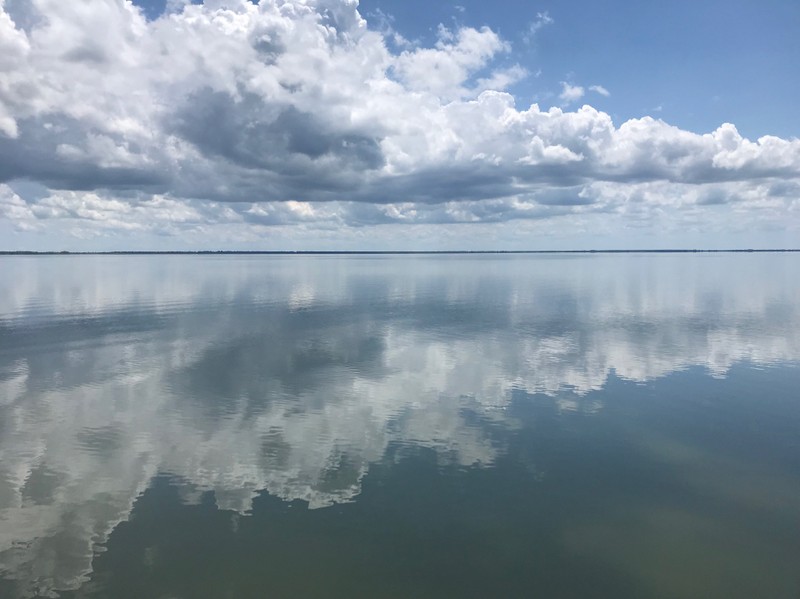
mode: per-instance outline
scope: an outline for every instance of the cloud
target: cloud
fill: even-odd
[[[561,83],[562,87],[562,91],[559,96],[564,104],[568,104],[573,103],[581,99],[585,94],[585,89],[581,86],[573,85],[562,81]]]
[[[737,182],[692,184],[657,181],[636,183],[596,182],[554,187],[544,184],[529,192],[490,200],[479,199],[486,193],[502,194],[502,182],[493,182],[482,173],[448,173],[441,177],[437,170],[418,181],[418,194],[405,202],[319,201],[226,202],[183,199],[161,194],[134,194],[121,197],[111,192],[75,191],[52,191],[28,203],[8,185],[0,185],[0,218],[7,218],[19,232],[62,230],[84,240],[112,239],[126,248],[138,234],[180,238],[194,248],[207,236],[225,244],[243,240],[255,243],[290,243],[292,236],[306,240],[314,250],[330,248],[330,243],[360,239],[355,233],[377,226],[399,226],[419,228],[413,236],[399,231],[396,237],[385,230],[376,234],[394,244],[418,243],[417,247],[431,248],[430,240],[438,234],[426,227],[448,226],[477,227],[503,223],[534,223],[568,219],[596,230],[650,227],[667,234],[702,228],[706,234],[742,227],[737,221],[741,214],[748,214],[748,228],[791,227],[800,211],[800,184],[771,180],[754,183]],[[427,194],[451,194],[451,177],[460,180],[459,200],[430,202]],[[463,231],[462,236],[485,237],[484,233]],[[371,237],[365,241],[371,247],[379,247]],[[274,249],[295,247],[275,244]],[[531,235],[521,228],[517,235]]]
[[[611,95],[609,91],[604,87],[600,85],[593,85],[589,87],[589,91],[593,91],[603,96],[608,97]]]
[[[535,19],[530,23],[527,30],[522,39],[525,44],[532,44],[539,30],[555,22],[548,12],[544,11],[545,12],[538,12]]]
[[[403,52],[392,61],[392,70],[409,92],[426,92],[442,100],[451,100],[463,97],[475,97],[476,93],[485,89],[480,87],[469,89],[466,85],[474,73],[488,65],[489,61],[499,53],[508,51],[510,47],[497,34],[487,27],[478,30],[470,28],[462,28],[454,32],[440,25],[438,35],[439,39],[433,48],[419,48]]]
[[[516,207],[581,186],[588,190],[605,183],[634,186],[647,183],[691,185],[794,182],[800,178],[800,140],[766,136],[754,141],[742,137],[731,123],[702,136],[648,117],[615,124],[609,115],[586,105],[577,110],[519,105],[505,90],[529,74],[513,60],[511,44],[490,28],[440,28],[433,47],[396,39],[389,29],[374,30],[362,17],[354,0],[273,0],[196,4],[172,3],[167,13],[149,22],[133,4],[99,0],[90,4],[35,0],[0,4],[0,183],[34,182],[50,188],[50,196],[66,197],[65,191],[87,193],[139,207],[149,197],[198,207],[201,202],[237,205],[263,204],[272,215],[278,202],[331,203],[321,224],[360,222],[362,215],[414,214],[421,219],[446,214],[497,215],[496,206]],[[585,88],[562,81],[561,100],[566,107],[584,98]],[[553,21],[545,12],[534,23],[537,29]],[[5,217],[19,228],[20,211]],[[587,88],[603,96],[602,85]],[[414,206],[396,212],[386,206]],[[501,212],[510,216],[521,213],[515,208]],[[33,205],[42,199],[22,197]]]

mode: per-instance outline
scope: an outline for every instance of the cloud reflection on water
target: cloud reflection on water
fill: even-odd
[[[319,508],[355,500],[371,464],[381,461],[390,445],[432,448],[446,465],[488,468],[504,450],[504,432],[519,426],[506,409],[516,391],[549,396],[557,413],[594,413],[604,406],[591,392],[602,389],[610,376],[644,383],[693,366],[703,366],[711,376],[722,377],[739,361],[761,366],[800,360],[800,312],[796,256],[658,256],[407,258],[273,257],[121,257],[4,259],[0,301],[0,566],[3,575],[18,580],[22,594],[76,588],[90,576],[93,556],[159,472],[185,481],[185,501],[197,501],[199,491],[212,490],[219,508],[245,514],[259,491]]]

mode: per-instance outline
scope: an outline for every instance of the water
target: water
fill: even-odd
[[[84,598],[415,597],[799,598],[800,582],[800,255],[706,255],[408,256],[97,256],[9,257],[0,259],[0,596]]]

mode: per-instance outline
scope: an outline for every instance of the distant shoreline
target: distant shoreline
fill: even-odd
[[[283,250],[211,250],[189,251],[131,251],[127,250],[117,251],[0,251],[0,256],[43,256],[84,255],[451,255],[474,254],[667,254],[702,253],[799,253],[800,249],[611,249],[601,250],[596,250],[394,250],[332,251],[310,250],[287,251]]]

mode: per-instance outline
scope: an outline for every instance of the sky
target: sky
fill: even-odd
[[[419,0],[207,0],[202,4],[179,0],[86,0],[0,0],[0,250],[345,250],[769,248],[800,248],[800,120],[796,115],[800,86],[800,2],[721,0],[629,3],[621,0],[423,2]]]

